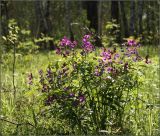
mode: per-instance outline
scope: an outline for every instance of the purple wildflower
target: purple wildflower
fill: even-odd
[[[40,80],[39,82],[42,84],[44,82],[43,71],[44,70],[39,70]]]
[[[63,91],[67,91],[71,88],[69,86],[67,87],[62,88],[65,90]]]
[[[91,52],[92,51],[94,47],[89,40],[90,39],[90,35],[85,35],[82,40],[83,43],[82,48],[83,48],[85,52]]]
[[[114,70],[113,69],[112,67],[108,67],[107,69],[108,73],[110,73]]]
[[[31,85],[33,84],[33,76],[31,72],[28,76],[28,84]]]
[[[77,98],[79,98],[79,102],[81,103],[85,101],[85,96],[83,95],[81,95]]]
[[[71,44],[71,42],[65,35],[64,37],[60,42],[60,44],[62,47],[67,46]]]
[[[79,101],[78,100],[74,100],[72,103],[72,106],[77,107],[79,105]]]
[[[69,46],[71,48],[75,48],[73,47],[77,46],[77,42],[75,41],[72,42],[72,41],[65,36],[64,37],[60,42],[60,45],[63,47]]]
[[[137,44],[135,40],[129,39],[128,41],[127,39],[127,44],[130,46],[136,46]]]
[[[43,84],[42,92],[47,92],[48,90],[48,86],[45,84]]]
[[[70,98],[71,96],[71,98],[75,96],[75,94],[74,93],[70,93],[69,96]]]
[[[94,74],[96,76],[100,76],[100,72],[99,72],[98,68],[96,68]]]
[[[127,52],[124,54],[128,57],[130,57],[132,55],[128,52]]]
[[[106,51],[104,50],[101,54],[102,60],[105,62],[107,60],[110,62],[112,56],[110,50]]]
[[[45,105],[48,106],[46,105],[51,105],[53,102],[57,97],[57,96],[53,94],[52,96],[48,96],[48,97],[45,101]]]
[[[47,78],[51,78],[52,77],[52,73],[50,68],[47,69],[47,75],[46,73]]]
[[[114,60],[115,60],[121,56],[119,54],[115,54],[114,56]]]
[[[90,37],[90,35],[86,35],[85,34],[84,39],[89,39]]]
[[[43,70],[41,69],[38,71],[40,75],[41,77],[43,74]]]
[[[61,49],[60,48],[56,48],[56,54],[61,54]]]
[[[128,63],[127,61],[124,65],[124,71],[127,71],[128,69]]]

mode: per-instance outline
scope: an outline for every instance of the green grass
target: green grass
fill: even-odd
[[[33,114],[41,109],[34,103],[34,98],[27,98],[26,93],[28,89],[27,82],[27,77],[28,73],[34,73],[35,79],[38,75],[38,70],[43,69],[45,70],[48,64],[53,61],[54,61],[60,58],[53,52],[40,52],[37,54],[30,54],[24,56],[20,54],[16,54],[15,80],[16,90],[17,90],[16,94],[16,98],[14,98],[13,93],[14,92],[12,82],[12,63],[13,61],[12,54],[3,54],[2,75],[2,90],[1,94],[2,108],[2,113],[0,113],[0,120],[4,124],[2,125],[0,134],[4,135],[8,135],[12,134],[17,135],[32,134],[30,135],[37,134],[51,134],[50,130],[53,124],[56,131],[51,133],[57,134],[61,131],[61,127],[62,123],[65,127],[65,121],[60,123],[56,117],[49,119],[45,119],[45,117],[38,117]],[[152,64],[148,64],[150,68],[144,68],[143,72],[147,75],[141,79],[144,84],[137,90],[133,91],[133,95],[137,96],[139,97],[134,97],[139,99],[140,104],[136,104],[137,107],[138,105],[136,119],[135,118],[135,111],[132,116],[132,111],[126,113],[130,123],[124,125],[128,127],[128,125],[133,132],[133,135],[141,136],[146,135],[160,135],[159,126],[160,121],[159,116],[160,103],[159,98],[159,75],[158,71],[159,69],[158,60],[157,49],[148,48],[152,62]],[[147,52],[147,46],[140,51],[143,56],[145,56]]]

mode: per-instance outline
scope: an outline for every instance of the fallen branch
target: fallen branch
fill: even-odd
[[[35,126],[28,122],[26,123],[18,123],[14,122],[1,118],[0,119],[1,120],[7,122],[11,124],[19,126],[22,125],[29,125],[33,127]]]

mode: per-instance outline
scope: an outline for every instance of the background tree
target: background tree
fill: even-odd
[[[111,4],[111,20],[115,20],[118,25],[120,23],[119,18],[119,2],[117,1],[112,1]],[[116,41],[119,42],[121,41],[121,34],[122,33],[118,32],[116,34]],[[117,29],[115,28],[112,30],[114,31]]]
[[[36,19],[37,21],[37,25],[38,23],[37,28],[36,37],[40,38],[38,37],[42,38],[43,33],[46,36],[51,36],[52,29],[50,17],[50,1],[35,1],[35,9],[37,17]],[[54,45],[52,40],[49,40],[50,49],[54,49]]]
[[[66,16],[65,15],[66,19],[65,17],[66,21],[67,33],[69,34],[66,34],[70,37],[71,41],[74,41],[74,37],[72,29],[72,25],[71,16],[72,18],[71,11],[71,3],[69,1],[65,0],[65,4]]]
[[[118,1],[112,1],[111,4],[111,21],[112,19],[116,20],[116,23],[119,23],[119,8]]]
[[[128,37],[129,36],[128,27],[128,21],[126,15],[125,8],[124,1],[120,1],[120,4],[121,16],[123,24],[124,34],[125,37]]]
[[[2,35],[5,35],[5,37],[8,33],[8,22],[9,18],[8,11],[8,1],[2,1],[0,2],[1,10],[1,19],[2,23],[1,21],[3,27],[1,27],[2,29]]]
[[[98,1],[86,1],[85,4],[86,4],[87,14],[87,18],[90,22],[89,28],[92,29],[96,30],[95,31],[95,42],[96,46],[102,46],[102,44],[100,38],[98,36]]]
[[[138,19],[139,31],[139,35],[141,35],[143,30],[142,23],[143,9],[144,2],[142,1],[138,1]]]
[[[130,6],[130,35],[133,36],[135,31],[135,21],[136,23],[135,18],[135,1],[131,1]]]
[[[45,49],[53,47],[57,43],[56,41],[65,35],[67,35],[72,39],[79,40],[82,35],[83,31],[81,28],[87,27],[95,31],[96,46],[101,46],[101,39],[97,36],[106,34],[105,28],[108,21],[115,19],[120,26],[120,33],[116,34],[118,44],[124,37],[128,37],[131,35],[138,37],[142,34],[144,38],[142,40],[146,39],[148,37],[152,37],[152,40],[145,40],[147,44],[147,42],[154,43],[155,41],[158,42],[159,36],[158,32],[159,20],[159,1],[145,1],[147,2],[139,1],[86,1],[48,1],[50,0],[42,1],[13,1],[10,0],[6,1],[1,1],[1,8],[2,34],[7,34],[7,20],[14,18],[17,22],[18,26],[22,29],[30,30],[31,32],[30,37],[34,38],[49,37],[54,38],[54,43],[53,45],[53,40],[46,43],[49,44],[43,48]],[[71,26],[70,24],[76,24]],[[41,35],[43,32],[43,36]]]

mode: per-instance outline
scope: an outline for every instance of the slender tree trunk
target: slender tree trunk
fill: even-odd
[[[150,6],[150,2],[148,2],[147,5],[147,25],[148,35],[150,35],[151,28],[150,24],[151,26],[151,17]]]
[[[143,31],[142,22],[143,8],[143,3],[144,5],[143,1],[138,1],[138,18],[139,30],[139,34],[142,34]]]
[[[71,12],[70,14],[71,10],[70,12],[71,7],[70,6],[70,2],[67,0],[65,0],[65,4],[66,14],[66,24],[68,32],[68,34],[70,38],[71,41],[74,41],[74,37],[71,24]]]
[[[42,22],[41,8],[41,4],[39,3],[42,1],[35,1],[35,7],[36,21],[37,29],[36,30],[36,34],[35,34],[37,38],[39,38],[42,31],[42,26],[43,28],[42,24],[43,20]]]
[[[120,1],[120,6],[121,12],[123,23],[124,33],[125,37],[128,37],[129,36],[128,27],[128,21],[126,17],[125,10],[124,2],[122,1]]]
[[[119,2],[117,1],[112,1],[111,4],[111,20],[115,20],[117,24],[120,24],[119,15]],[[119,31],[116,36],[116,41],[119,42],[121,41],[121,35]],[[117,30],[115,29],[117,28],[113,29],[113,31]]]
[[[130,35],[132,35],[133,37],[135,30],[135,1],[131,1],[130,12]]]
[[[2,23],[1,21],[2,27],[2,32],[1,30],[2,34],[2,35],[6,36],[8,33],[8,22],[9,18],[8,11],[8,2],[6,1],[1,1],[0,5],[1,3],[0,7],[1,5],[1,19]]]
[[[95,38],[94,36],[95,40],[95,45],[99,47],[103,46],[102,45],[101,40],[98,36],[98,1],[86,1],[85,4],[86,4],[87,12],[87,18],[90,22],[90,26],[89,27],[90,29],[94,29],[95,31]]]
[[[45,10],[45,16],[46,22],[47,26],[46,24],[47,28],[47,32],[49,36],[52,36],[51,32],[52,34],[52,28],[50,14],[50,5],[51,1],[48,0],[46,3]],[[55,46],[52,40],[49,40],[50,49],[53,50],[55,49]]]
[[[112,19],[116,20],[116,23],[119,23],[119,10],[118,1],[112,1],[111,4],[111,21]]]
[[[78,4],[78,8],[79,6],[78,11],[79,15],[83,14],[82,13],[83,6],[82,1],[79,1]]]
[[[50,14],[50,1],[44,1],[46,2],[40,1],[35,1],[35,9],[36,13],[37,29],[36,37],[41,37],[41,33],[42,33],[46,36],[51,36],[52,29],[51,25]],[[54,49],[55,48],[53,43],[54,42],[50,40],[49,43],[50,49]],[[43,44],[46,45],[46,43]]]
[[[96,29],[95,30],[97,33],[98,29],[98,7],[97,6],[98,2],[96,1],[88,1],[86,2],[87,10],[87,18],[90,22],[90,28]]]
[[[155,33],[155,11],[154,13],[155,9],[154,11],[154,5],[155,1],[153,1],[150,3],[151,7],[151,14],[150,12],[151,20],[151,26],[153,34]]]
[[[99,1],[98,8],[98,35],[101,36],[101,35],[102,31],[101,33],[102,20],[102,1]]]
[[[147,23],[146,21],[147,25],[147,32],[148,36],[150,36],[151,26],[150,27],[151,23],[151,19],[150,21],[151,17],[150,14],[151,16],[150,11],[150,2],[148,2],[147,5],[147,21],[146,19]],[[149,46],[151,43],[151,41],[149,39],[147,44],[149,44],[147,48],[147,55],[149,55]]]

